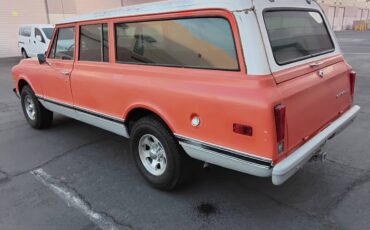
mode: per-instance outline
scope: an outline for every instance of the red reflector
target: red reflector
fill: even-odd
[[[277,105],[274,109],[275,120],[276,128],[277,139],[278,147],[278,152],[280,153],[284,151],[284,145],[285,133],[286,111],[286,107],[283,105]]]
[[[236,133],[244,135],[251,136],[253,135],[253,128],[249,126],[245,125],[238,124],[234,124],[233,127],[233,131]]]
[[[351,71],[349,76],[350,78],[350,83],[351,95],[353,98],[354,94],[355,88],[356,77],[357,73],[355,71]]]

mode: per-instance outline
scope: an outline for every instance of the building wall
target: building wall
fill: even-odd
[[[76,2],[76,6],[78,14],[80,14],[92,12],[97,11],[97,9],[102,10],[115,8],[123,6],[122,5],[122,1],[120,0],[77,0]],[[93,5],[92,3],[93,1]]]
[[[321,4],[324,10],[333,29],[336,31],[352,29],[354,21],[361,20],[366,20],[370,19],[370,12],[369,14],[370,4],[365,0],[319,0],[318,2]]]
[[[73,16],[77,14],[76,1],[74,0],[45,0],[45,3],[48,10],[49,16],[49,20],[48,20],[50,24],[56,24],[57,22],[69,17]]]
[[[20,51],[18,48],[18,33],[20,24],[40,24],[47,23],[47,17],[45,5],[43,0],[34,0],[30,1],[20,0],[0,0],[0,26],[1,30],[0,35],[0,57],[20,56]]]
[[[154,0],[0,0],[0,25],[2,29],[0,36],[0,58],[5,57],[20,56],[20,51],[18,47],[18,32],[20,24],[55,24],[65,18],[80,14],[107,9],[120,7],[124,5],[129,5],[156,1]]]
[[[55,24],[62,20],[62,19],[67,18],[73,16],[77,14],[82,14],[101,10],[117,8],[123,6],[158,1],[160,0],[47,0],[48,4],[49,11],[50,17],[50,23]]]
[[[112,8],[116,8],[125,5],[130,5],[157,1],[161,0],[0,0],[0,24],[2,31],[0,34],[0,57],[19,56],[21,51],[18,48],[18,29],[20,24],[42,24],[47,23],[54,24],[65,18],[80,14]],[[327,15],[332,26],[336,30],[351,29],[354,20],[362,20],[370,18],[370,2],[368,3],[364,0],[317,0],[322,6]]]

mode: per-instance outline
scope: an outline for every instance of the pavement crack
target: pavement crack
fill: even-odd
[[[338,229],[338,228],[335,222],[325,216],[321,216],[321,215],[298,208],[293,205],[286,203],[283,202],[261,191],[254,189],[251,190],[257,194],[267,198],[268,199],[273,202],[277,205],[283,208],[286,208],[302,214],[307,217],[315,220],[327,227],[327,229]],[[247,188],[250,189],[249,187],[241,183],[242,186]]]
[[[29,172],[37,169],[42,168],[55,161],[62,158],[67,155],[87,146],[102,142],[106,140],[108,138],[99,138],[101,139],[96,139],[87,143],[85,143],[67,150],[60,154],[30,169],[25,170],[14,174],[9,174],[7,175],[11,178],[16,177],[29,173]]]
[[[361,114],[370,115],[370,113],[362,110],[361,109],[359,113]]]
[[[95,210],[91,203],[80,193],[74,188],[67,183],[63,181],[57,179],[48,174],[41,168],[30,172],[39,181],[47,187],[67,203],[68,206],[76,209],[86,216],[98,227],[103,230],[127,230],[133,228],[128,224],[120,222],[111,215],[106,212],[102,211]]]
[[[349,185],[335,198],[328,204],[325,210],[325,215],[329,215],[332,210],[336,208],[345,197],[352,191],[356,188],[362,185],[370,180],[370,170],[367,171],[355,180]]]
[[[87,200],[87,198],[76,189],[70,185],[66,182],[61,181],[54,178],[53,179],[58,183],[59,183],[67,188],[72,192],[74,196],[78,198],[83,202],[84,202],[89,209],[93,212],[99,214],[109,220],[116,225],[123,227],[118,229],[132,229],[132,227],[128,224],[120,222],[112,215],[105,211],[101,211],[97,210],[94,209],[92,204]],[[113,229],[115,228],[111,228],[109,229]]]
[[[338,165],[345,168],[349,168],[354,170],[356,171],[360,171],[364,172],[367,170],[359,168],[351,166],[351,165],[346,164],[339,162],[338,161],[327,158],[326,157],[325,162],[327,162]]]
[[[284,207],[303,214],[307,217],[314,219],[318,221],[329,229],[336,229],[338,228],[335,222],[325,216],[322,216],[315,213],[300,209],[294,206],[283,202],[265,193],[261,192],[259,193],[261,194],[267,198],[272,201],[276,204],[281,207]]]
[[[0,169],[0,184],[8,182],[10,180],[9,178],[9,174],[6,172]]]

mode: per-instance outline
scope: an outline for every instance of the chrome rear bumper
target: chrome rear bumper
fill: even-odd
[[[205,142],[177,134],[175,134],[180,144],[188,155],[193,158],[202,161],[241,172],[261,177],[272,177],[273,184],[278,185],[282,184],[291,177],[320,150],[327,141],[346,128],[353,121],[360,110],[360,106],[353,106],[352,108],[307,142],[292,153],[286,158],[274,166],[271,159],[262,158],[254,155]]]
[[[338,134],[351,124],[360,110],[360,107],[356,105],[349,110],[336,120],[330,125],[307,142],[296,150],[285,159],[273,167],[272,172],[272,181],[274,185],[281,185],[298,171],[303,165],[309,161],[314,154],[330,139],[334,136]]]

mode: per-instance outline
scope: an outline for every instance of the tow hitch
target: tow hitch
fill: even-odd
[[[320,150],[316,151],[310,160],[310,162],[314,162],[319,161],[323,162],[325,161],[327,156],[327,152],[322,149],[318,149]]]

